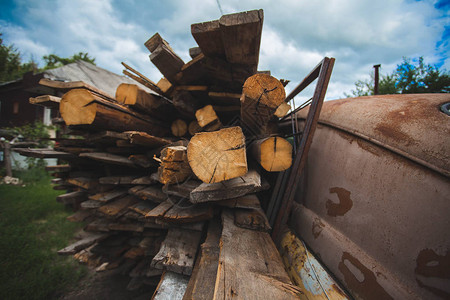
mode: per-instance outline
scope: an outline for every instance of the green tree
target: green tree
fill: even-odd
[[[65,65],[81,60],[84,61],[91,63],[95,65],[95,58],[91,58],[88,53],[82,52],[78,52],[80,53],[75,54],[68,58],[63,58],[58,56],[54,54],[43,56],[43,58],[46,64],[43,69],[44,70],[56,68]]]
[[[14,80],[22,76],[25,72],[33,71],[37,69],[37,64],[31,60],[27,63],[22,63],[21,56],[20,52],[12,45],[7,46],[3,44],[2,34],[0,32],[0,82],[5,82]]]
[[[416,93],[446,93],[450,92],[450,73],[445,70],[441,70],[437,67],[429,64],[425,64],[422,57],[412,60],[408,58],[404,57],[402,63],[398,65],[392,74],[382,75],[381,76],[379,84],[379,94]],[[373,95],[374,93],[373,74],[371,80],[358,80],[355,84],[355,89],[351,91],[351,94],[344,94],[348,97]]]

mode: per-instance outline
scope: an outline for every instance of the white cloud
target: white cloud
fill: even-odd
[[[440,63],[450,70],[448,39],[436,47],[444,31],[444,25],[450,21],[449,13],[435,8],[432,0],[421,1],[399,0],[319,0],[313,1],[299,0],[272,1],[268,0],[219,0],[225,13],[263,8],[265,16],[260,58],[260,70],[271,69],[273,76],[292,80],[291,89],[326,55],[337,58],[326,99],[338,98],[352,89],[356,80],[368,78],[374,64],[382,63],[382,73],[390,73],[404,56],[415,57],[423,55],[428,63]],[[156,82],[162,75],[149,61],[148,50],[142,45],[154,32],[160,32],[185,61],[189,61],[188,49],[196,45],[190,33],[190,24],[220,18],[216,0],[202,1],[198,0],[186,1],[175,0],[146,2],[137,0],[57,1],[46,0],[36,1],[17,1],[21,25],[1,23],[5,41],[16,45],[27,58],[32,56],[37,59],[50,52],[62,56],[68,56],[80,51],[87,52],[96,59],[98,65],[120,74],[122,69],[120,62],[124,60]]]

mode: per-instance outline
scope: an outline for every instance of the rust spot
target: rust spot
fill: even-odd
[[[415,273],[422,276],[427,277],[431,277],[447,279],[450,278],[450,253],[448,250],[445,255],[441,255],[437,254],[434,250],[430,249],[423,249],[419,254],[416,260],[416,264]],[[435,294],[441,297],[448,298],[450,297],[450,293],[441,289],[431,286],[424,284],[420,279],[416,277],[416,280],[419,286],[426,289]]]
[[[339,199],[339,203],[335,203],[329,199],[328,199],[326,203],[327,213],[330,216],[336,217],[337,216],[341,216],[345,215],[348,211],[350,211],[353,205],[353,202],[350,197],[351,192],[343,188],[339,187],[333,187],[329,189],[330,194],[331,193],[336,193]]]
[[[375,127],[375,130],[387,137],[397,141],[406,143],[406,145],[409,145],[414,143],[414,139],[413,139],[407,134],[403,132],[397,127],[390,124],[385,123],[381,123]]]
[[[370,143],[366,141],[361,139],[358,139],[356,140],[359,147],[377,156],[380,156],[380,150],[376,147],[378,146],[372,146],[371,143]]]
[[[339,288],[336,284],[332,284],[332,286],[331,286],[333,290],[334,290],[344,298],[348,298],[348,296],[343,292],[341,288]]]
[[[323,224],[320,218],[315,218],[312,225],[312,233],[315,239],[317,239],[320,235],[325,225],[324,222]]]
[[[343,131],[339,129],[335,132],[337,132],[339,136],[348,141],[349,141],[350,144],[352,144],[354,140],[353,136],[344,131]]]
[[[344,279],[347,286],[350,290],[359,296],[356,298],[369,299],[393,299],[377,281],[376,275],[366,267],[357,259],[351,255],[347,252],[344,252],[338,266],[340,272],[344,275]],[[344,263],[346,260],[359,270],[363,274],[364,278],[360,283],[356,277]]]

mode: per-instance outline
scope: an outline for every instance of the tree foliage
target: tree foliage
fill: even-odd
[[[436,66],[424,63],[423,57],[412,59],[404,57],[402,63],[398,65],[396,69],[390,74],[380,76],[379,89],[379,94],[393,94],[422,93],[446,93],[450,92],[450,73],[445,70],[441,70]],[[373,74],[370,80],[358,80],[355,84],[355,89],[351,91],[351,94],[344,94],[348,97],[374,95],[374,85]]]
[[[0,82],[6,82],[18,79],[26,73],[31,71],[36,72],[41,72],[45,70],[52,69],[75,62],[79,60],[86,61],[95,65],[95,58],[91,58],[88,53],[82,52],[77,53],[67,58],[61,57],[54,54],[50,54],[42,57],[45,63],[45,67],[39,68],[37,63],[31,59],[27,62],[22,62],[21,53],[12,45],[5,45],[3,42],[2,35],[0,32]]]

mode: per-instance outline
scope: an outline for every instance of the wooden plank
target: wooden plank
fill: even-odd
[[[172,272],[165,272],[162,276],[153,296],[152,295],[152,300],[164,300],[168,299],[175,300],[181,300],[185,292],[189,279],[189,277]]]
[[[73,89],[77,89],[82,88],[91,91],[108,98],[113,99],[114,97],[101,90],[82,81],[74,81],[66,82],[55,80],[51,80],[46,78],[42,78],[41,80],[40,78],[39,84],[48,87],[53,88],[57,90],[64,91],[64,92]]]
[[[57,196],[56,200],[64,204],[74,204],[78,203],[87,199],[87,193],[84,191],[73,191],[75,192],[71,192],[61,195]]]
[[[171,209],[174,204],[171,199],[166,199],[165,201],[161,203],[156,207],[150,211],[145,215],[145,217],[150,219],[153,218],[159,218],[163,216],[169,209]]]
[[[260,202],[258,198],[255,194],[249,194],[251,195],[246,195],[241,197],[230,199],[222,200],[214,202],[214,204],[231,208],[239,208],[256,209],[261,207]]]
[[[154,82],[136,70],[125,63],[121,61],[122,65],[128,70],[123,70],[123,74],[128,76],[133,79],[137,82],[140,83],[158,94],[163,95],[164,93]]]
[[[162,220],[166,222],[181,223],[190,223],[202,221],[211,219],[213,216],[213,209],[211,205],[206,204],[202,204],[194,205],[187,200],[182,200],[174,205],[162,216]]]
[[[70,255],[74,254],[79,251],[88,247],[98,241],[104,239],[110,235],[108,234],[101,233],[99,234],[90,234],[84,238],[62,249],[58,251],[58,254],[63,255]]]
[[[196,203],[235,198],[243,196],[250,193],[253,193],[260,190],[262,188],[260,175],[254,170],[250,170],[248,173],[242,176],[228,180],[217,183],[203,183],[197,188],[191,192],[190,197],[191,202]]]
[[[207,78],[207,74],[206,70],[203,65],[204,55],[200,54],[187,63],[183,65],[179,73],[175,74],[175,79],[178,84],[185,85],[193,84],[198,85],[205,84],[209,83],[209,79]],[[183,90],[188,90],[190,89],[183,88]],[[178,87],[175,88],[178,89]],[[200,90],[203,91],[205,90]]]
[[[59,104],[62,98],[51,95],[41,95],[43,96],[33,97],[29,98],[29,103],[31,104],[43,106],[49,108],[59,109]]]
[[[201,251],[198,257],[195,265],[184,296],[183,300],[198,299],[212,299],[214,295],[215,285],[215,280],[211,280],[216,278],[219,260],[219,255],[220,249],[219,244],[222,228],[220,220],[217,218],[211,221],[209,225],[206,240],[201,246]]]
[[[157,206],[155,203],[148,201],[141,201],[136,204],[130,207],[130,210],[132,210],[144,216],[147,214]]]
[[[223,227],[220,245],[220,250],[219,263],[215,287],[214,299],[230,299],[237,296],[242,299],[298,299],[302,294],[299,288],[292,284],[285,270],[280,256],[269,234],[264,232],[256,231],[240,228],[235,225],[233,215],[229,210],[222,213]]]
[[[193,59],[202,53],[200,47],[193,47],[189,49],[189,54],[192,59]]]
[[[93,215],[93,212],[90,210],[78,210],[77,212],[72,215],[67,217],[66,219],[71,222],[82,222],[84,221]]]
[[[109,223],[111,223],[109,220],[105,219],[95,219],[95,220],[91,222],[84,227],[84,230],[90,232],[108,232],[109,230]]]
[[[121,185],[128,185],[132,184],[133,180],[137,179],[139,177],[135,176],[106,176],[108,177],[103,177],[99,178],[99,183],[102,184]]]
[[[233,106],[240,105],[240,99],[241,95],[240,93],[222,92],[211,91],[207,94],[212,100],[214,104],[220,105],[224,105]]]
[[[99,208],[98,211],[106,215],[111,217],[115,217],[125,212],[128,208],[129,207],[137,203],[138,201],[135,197],[130,195],[131,196],[126,196],[113,201]]]
[[[201,236],[201,232],[188,230],[179,228],[170,228],[166,237],[161,246],[160,250],[153,259],[151,265],[152,266],[158,269],[162,269],[178,273],[179,274],[190,275],[192,272],[194,261],[200,241]]]
[[[104,152],[96,152],[92,153],[83,153],[78,156],[82,157],[87,158],[106,163],[124,166],[134,168],[138,168],[138,166],[131,161],[126,157],[121,156]]]
[[[157,183],[157,181],[153,179],[149,176],[142,176],[144,177],[139,177],[131,181],[131,184],[136,185],[152,185],[156,183]]]
[[[272,229],[267,218],[264,212],[261,208],[248,209],[244,208],[234,208],[235,225],[244,228],[261,231],[268,232]]]
[[[140,186],[136,186],[134,187],[133,187],[128,190],[129,194],[134,195],[140,199],[145,200],[149,200],[157,203],[161,203],[167,199],[167,195],[166,194],[162,192],[161,188],[158,186],[150,186],[146,187]]]
[[[225,52],[219,20],[213,20],[213,21],[191,24],[191,33],[198,45],[202,52],[205,56],[225,58]]]
[[[99,180],[95,178],[83,177],[76,177],[74,178],[68,178],[66,179],[66,183],[82,188],[86,190],[90,190],[95,188],[99,185],[98,181]]]
[[[82,202],[80,205],[82,209],[94,209],[99,207],[102,206],[102,203],[94,200],[89,200]]]
[[[91,200],[93,200],[105,203],[109,202],[119,197],[125,196],[128,192],[127,189],[117,189],[119,190],[115,190],[102,193],[95,194],[88,197]]]
[[[67,159],[71,159],[76,158],[76,156],[72,154],[60,151],[55,151],[51,149],[45,148],[35,148],[31,149],[23,148],[14,148],[14,151],[24,156],[39,158],[48,158]]]
[[[232,63],[240,64],[255,65],[255,71],[258,64],[263,21],[263,9],[259,10],[255,10],[227,15],[223,15],[219,20],[220,30],[227,60]]]
[[[144,231],[144,227],[143,224],[135,223],[109,223],[108,226],[109,230],[118,231],[137,232],[142,232]]]
[[[117,139],[118,140],[127,140],[128,138],[126,134],[108,130],[106,131],[105,131],[88,135],[86,139],[89,142],[93,143],[110,144],[116,144]]]
[[[201,181],[191,179],[179,184],[168,185],[164,185],[162,189],[163,192],[168,195],[172,195],[184,198],[188,198],[190,197],[190,193],[202,183]]]
[[[159,137],[153,136],[145,132],[133,131],[126,131],[128,132],[124,132],[124,133],[128,138],[131,144],[134,144],[151,148],[155,148],[167,145],[172,143],[172,141]]]
[[[166,78],[172,83],[176,83],[176,74],[181,71],[184,64],[183,60],[170,48],[163,44],[160,44],[152,53],[150,56],[150,59],[152,62],[164,76]]]
[[[144,44],[148,50],[152,53],[155,51],[158,46],[162,44],[171,49],[172,49],[167,41],[166,41],[161,37],[159,33],[155,33],[154,35],[147,40]]]

